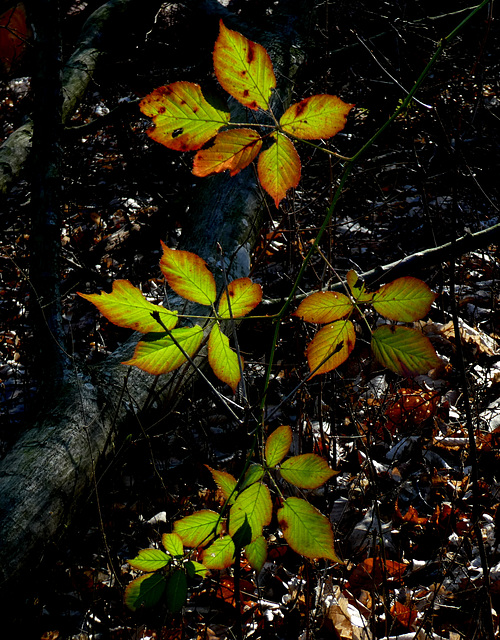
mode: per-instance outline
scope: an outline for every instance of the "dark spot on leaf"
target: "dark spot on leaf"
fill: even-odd
[[[340,341],[335,347],[331,354],[332,355],[333,355],[341,351],[343,347],[344,343],[344,341]]]
[[[160,106],[158,109],[158,114],[161,114],[165,113],[166,109],[164,106]]]
[[[288,526],[288,522],[287,524],[286,520],[282,519],[283,520],[279,520],[279,525],[283,533],[284,535],[285,533],[289,527]]]
[[[255,43],[254,43],[250,41],[248,42],[249,46],[247,54],[247,60],[248,64],[251,64],[255,57],[255,48],[256,50]]]
[[[168,86],[165,86],[158,89],[157,88],[157,93],[160,95],[168,96],[169,95],[172,93],[172,89]]]
[[[176,128],[172,133],[172,138],[176,138],[177,137],[183,133],[183,128]]]
[[[295,110],[296,116],[300,116],[305,110],[307,106],[308,100],[309,99],[304,99],[306,100],[303,100],[299,103],[296,106]]]

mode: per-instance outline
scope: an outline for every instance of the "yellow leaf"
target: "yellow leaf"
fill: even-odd
[[[219,133],[216,137],[211,147],[198,151],[194,159],[193,168],[193,174],[200,177],[204,177],[211,174],[229,170],[231,176],[235,175],[250,164],[260,151],[262,144],[261,136],[254,130],[241,128],[243,129],[233,129]]]
[[[232,316],[233,318],[237,318],[245,316],[257,306],[262,301],[262,289],[260,285],[252,282],[249,278],[240,278],[230,282],[219,303],[218,313],[221,318],[228,319]]]
[[[301,166],[300,159],[294,146],[290,140],[285,136],[279,133],[273,133],[270,137],[272,142],[271,146],[260,154],[258,164],[258,175],[262,186],[274,201],[277,208],[281,200],[285,197],[288,190],[297,186],[300,180],[301,170]]]
[[[212,274],[208,269],[204,260],[196,254],[186,251],[170,249],[162,241],[163,255],[160,262],[160,267],[169,285],[176,293],[185,298],[194,302],[209,306],[216,300],[216,285]]]
[[[209,363],[216,376],[222,381],[229,385],[235,394],[239,382],[241,378],[237,354],[229,347],[229,339],[221,331],[216,323],[210,333],[208,344],[208,355]]]
[[[307,348],[307,357],[310,369],[314,374],[310,377],[331,371],[344,362],[348,358],[354,347],[355,343],[355,331],[352,322],[344,320],[339,320],[322,328],[316,335]]]
[[[286,133],[302,139],[311,139],[330,138],[343,129],[345,125],[347,115],[354,105],[344,103],[338,96],[324,95],[314,95],[290,106],[285,112],[280,120],[281,129]]]

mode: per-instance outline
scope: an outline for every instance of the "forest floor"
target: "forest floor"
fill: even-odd
[[[209,400],[202,380],[194,384],[180,403],[153,422],[132,424],[110,466],[99,474],[96,492],[64,541],[44,548],[43,571],[27,584],[21,615],[11,616],[20,637],[46,640],[232,638],[239,619],[246,638],[486,639],[489,617],[498,633],[500,618],[500,242],[459,257],[454,264],[456,288],[452,291],[450,263],[433,265],[417,273],[439,295],[422,327],[444,364],[438,369],[408,381],[380,368],[370,357],[368,342],[361,334],[350,360],[334,372],[305,381],[291,398],[287,397],[308,374],[304,352],[313,328],[290,315],[282,325],[266,408],[269,431],[284,423],[293,426],[295,452],[319,451],[339,474],[310,499],[334,526],[336,550],[347,563],[307,562],[288,549],[278,534],[273,537],[268,561],[258,577],[244,565],[242,611],[236,612],[232,572],[216,574],[195,589],[181,613],[172,615],[163,607],[131,613],[123,603],[124,587],[135,575],[127,561],[143,548],[157,545],[174,520],[196,509],[218,505],[219,496],[205,464],[238,474],[249,439]],[[103,117],[103,126],[69,134],[64,152],[63,300],[66,328],[75,361],[89,365],[100,361],[130,334],[106,322],[77,292],[109,291],[112,280],[125,277],[157,303],[163,299],[164,283],[159,270],[160,240],[175,247],[199,180],[191,175],[190,158],[161,147],[146,137],[147,121],[136,110],[115,122],[105,116],[121,100],[134,100],[156,87],[179,79],[211,83],[211,49],[218,32],[206,28],[183,4],[165,6],[141,48],[106,60],[72,124],[82,125]],[[301,293],[327,287],[353,268],[359,273],[498,223],[500,37],[484,9],[442,55],[414,103],[356,165],[318,253],[301,281]],[[312,50],[295,86],[297,98],[328,92],[356,105],[346,127],[330,147],[347,157],[355,153],[388,117],[429,60],[438,42],[466,15],[467,3],[447,3],[437,11],[431,3],[318,3]],[[0,366],[0,447],[4,453],[33,418],[35,389],[30,376],[28,183],[26,174],[14,187],[2,211]],[[327,210],[342,165],[319,150],[301,147],[302,183],[276,210],[268,198],[265,223],[253,262],[251,278],[262,285],[265,300],[286,298]],[[239,332],[249,398],[257,406],[275,329],[271,322],[261,319],[244,323]],[[7,80],[0,86],[0,119],[6,137],[30,110],[29,74]],[[453,299],[458,307],[468,389],[463,388],[452,319]],[[74,3],[67,17],[67,41],[97,3]],[[485,573],[477,534],[481,535],[489,570]],[[465,413],[465,397],[473,408],[470,422]],[[470,455],[470,430],[478,451]],[[257,2],[252,11],[265,10],[266,2]]]

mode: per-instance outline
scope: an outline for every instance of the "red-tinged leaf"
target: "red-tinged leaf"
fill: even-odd
[[[230,119],[230,114],[215,108],[206,101],[198,84],[181,81],[155,89],[152,93],[143,98],[139,105],[143,114],[152,118],[155,126],[147,131],[149,137],[171,149],[182,151],[195,150],[199,149],[207,142],[216,135],[220,128],[226,125]]]
[[[314,95],[290,106],[280,119],[280,125],[283,131],[295,137],[307,139],[331,138],[345,127],[347,115],[354,105],[345,103],[336,96],[324,94],[322,95]]]
[[[316,489],[322,485],[333,476],[338,473],[330,468],[325,459],[315,454],[309,453],[291,457],[282,464],[280,470],[280,474],[284,479],[297,487],[305,489]]]
[[[384,561],[379,558],[367,558],[354,568],[349,578],[349,587],[357,589],[365,589],[369,590],[378,589],[389,580],[393,582],[399,582],[409,565],[390,560]]]
[[[326,558],[338,563],[344,563],[335,553],[333,532],[329,520],[307,501],[294,497],[290,497],[283,503],[283,507],[278,510],[277,517],[284,536],[291,548],[297,553],[309,558]]]
[[[171,333],[172,337],[163,333],[149,333],[136,346],[133,358],[122,364],[134,366],[154,375],[164,374],[179,368],[187,359],[175,342],[181,346],[184,352],[192,358],[200,346],[203,339],[203,329],[199,326],[174,329]]]
[[[271,61],[267,52],[262,46],[249,40],[239,33],[226,28],[222,21],[220,21],[220,33],[215,45],[213,56],[214,60],[214,68],[218,81],[225,90],[243,105],[254,110],[259,109],[268,110],[272,90],[277,85]]]
[[[203,564],[207,569],[220,570],[230,567],[234,563],[235,555],[235,546],[231,536],[225,536],[217,540],[206,549],[204,550],[202,559]]]
[[[265,448],[265,459],[268,467],[273,467],[281,462],[289,451],[292,441],[293,435],[290,426],[286,425],[282,425],[270,434],[266,441]]]
[[[160,263],[160,267],[170,287],[179,295],[191,301],[209,306],[216,300],[216,286],[214,278],[203,259],[196,254],[186,251],[170,249],[162,241],[163,253]]]
[[[220,516],[216,512],[209,510],[201,510],[174,522],[174,532],[178,534],[185,546],[195,548],[207,544],[214,534],[218,534],[221,529]]]
[[[339,320],[349,314],[353,310],[353,305],[347,296],[342,293],[327,291],[313,293],[303,300],[297,309],[292,315],[297,316],[308,322],[323,324]]]
[[[262,300],[262,289],[260,285],[252,282],[249,278],[241,278],[231,281],[222,295],[219,304],[218,313],[221,318],[228,319],[231,317],[236,318],[243,317],[252,311]]]
[[[169,554],[173,556],[182,556],[184,552],[182,540],[178,534],[174,533],[165,533],[162,537],[162,543],[164,547]]]
[[[171,555],[165,553],[159,549],[149,548],[140,550],[137,556],[133,559],[129,559],[128,563],[132,568],[147,572],[153,572],[168,565],[172,559]]]
[[[348,358],[354,347],[355,343],[355,331],[352,322],[344,320],[339,320],[322,328],[310,343],[307,348],[307,357],[310,370],[314,376],[334,370]]]
[[[415,628],[415,624],[417,620],[418,614],[418,610],[415,608],[411,609],[398,601],[395,601],[390,610],[391,614],[397,619],[399,623],[408,628],[413,629]]]
[[[273,199],[275,204],[277,208],[281,200],[285,197],[288,190],[297,186],[300,180],[301,168],[300,159],[292,142],[284,135],[277,133],[273,133],[270,137],[272,141],[272,145],[260,154],[258,164],[258,175],[262,186]]]
[[[230,348],[228,337],[221,332],[218,324],[214,324],[209,336],[208,345],[208,357],[209,363],[216,376],[222,381],[230,386],[234,394],[241,378],[239,363],[237,354]]]
[[[371,345],[374,356],[380,364],[400,375],[409,377],[426,373],[431,369],[438,366],[441,362],[428,338],[416,330],[410,328],[392,325],[382,325],[373,332]]]
[[[113,282],[111,293],[89,294],[77,293],[83,298],[93,303],[108,320],[119,326],[132,329],[143,333],[147,333],[161,330],[160,324],[152,317],[152,313],[158,313],[161,320],[168,329],[173,329],[177,322],[177,314],[147,301],[140,290],[135,287],[127,280],[117,280]]]
[[[389,319],[401,322],[412,322],[420,319],[428,314],[432,304],[437,296],[423,281],[413,277],[401,277],[381,287],[373,296],[373,306],[377,312]]]
[[[242,128],[243,129],[233,129],[219,133],[216,137],[212,146],[197,152],[193,164],[193,174],[200,177],[204,177],[211,174],[229,170],[232,177],[249,165],[258,154],[262,145],[261,136],[254,130]]]
[[[181,610],[187,599],[187,578],[185,572],[181,569],[176,569],[168,578],[166,590],[166,597],[168,609],[172,612],[175,613]]]
[[[255,540],[245,547],[245,555],[251,567],[258,572],[260,572],[267,558],[267,542],[263,536],[258,536]]]
[[[5,72],[9,74],[23,56],[27,46],[27,42],[31,35],[27,22],[26,14],[26,10],[23,2],[20,2],[0,15],[0,61]]]
[[[346,280],[350,290],[353,298],[359,303],[367,303],[372,301],[373,297],[373,293],[366,292],[365,287],[365,283],[360,279],[358,275],[355,271],[351,269],[346,275]]]
[[[262,534],[263,527],[270,523],[272,514],[272,502],[269,490],[267,486],[258,482],[252,485],[239,494],[234,504],[231,508],[229,518],[229,533],[232,537],[244,523],[246,518],[251,529],[251,541],[253,542],[256,538]]]
[[[166,577],[159,573],[142,575],[127,585],[124,598],[126,606],[133,611],[135,611],[142,606],[147,607],[153,606],[159,602],[165,591],[166,585]]]
[[[214,469],[207,465],[205,465],[212,475],[215,482],[221,490],[225,500],[230,500],[230,504],[234,503],[236,497],[236,493],[234,492],[237,482],[235,478],[230,474],[226,472]]]

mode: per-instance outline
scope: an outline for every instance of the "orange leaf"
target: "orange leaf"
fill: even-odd
[[[229,170],[231,176],[235,175],[250,164],[260,151],[262,144],[261,137],[255,130],[244,129],[233,129],[219,133],[216,137],[211,147],[198,151],[194,159],[193,168],[193,174],[200,177],[204,177],[211,174]]]
[[[279,133],[273,133],[271,136],[272,142],[271,146],[260,154],[258,165],[258,175],[262,186],[266,191],[274,200],[276,207],[278,207],[280,202],[286,195],[288,189],[296,187],[300,181],[301,167],[300,159],[294,146],[290,140],[285,136]]]
[[[314,372],[311,377],[331,371],[336,368],[348,358],[354,347],[355,343],[355,331],[352,322],[343,320],[339,320],[322,328],[310,343],[307,348],[307,358],[311,372]]]
[[[230,317],[237,318],[245,316],[257,306],[262,301],[262,289],[260,285],[252,282],[249,278],[240,278],[230,282],[219,303],[218,313],[221,318],[229,319]],[[231,313],[229,310],[230,303]]]
[[[351,302],[347,296],[341,293],[327,291],[325,292],[317,292],[310,295],[301,302],[297,310],[292,314],[299,317],[308,322],[323,324],[332,322],[340,319],[347,315],[352,310],[353,306]]]
[[[336,96],[323,94],[312,96],[290,106],[280,119],[280,126],[284,132],[299,138],[308,139],[330,138],[343,129],[345,125],[347,115],[354,105],[345,103]]]

